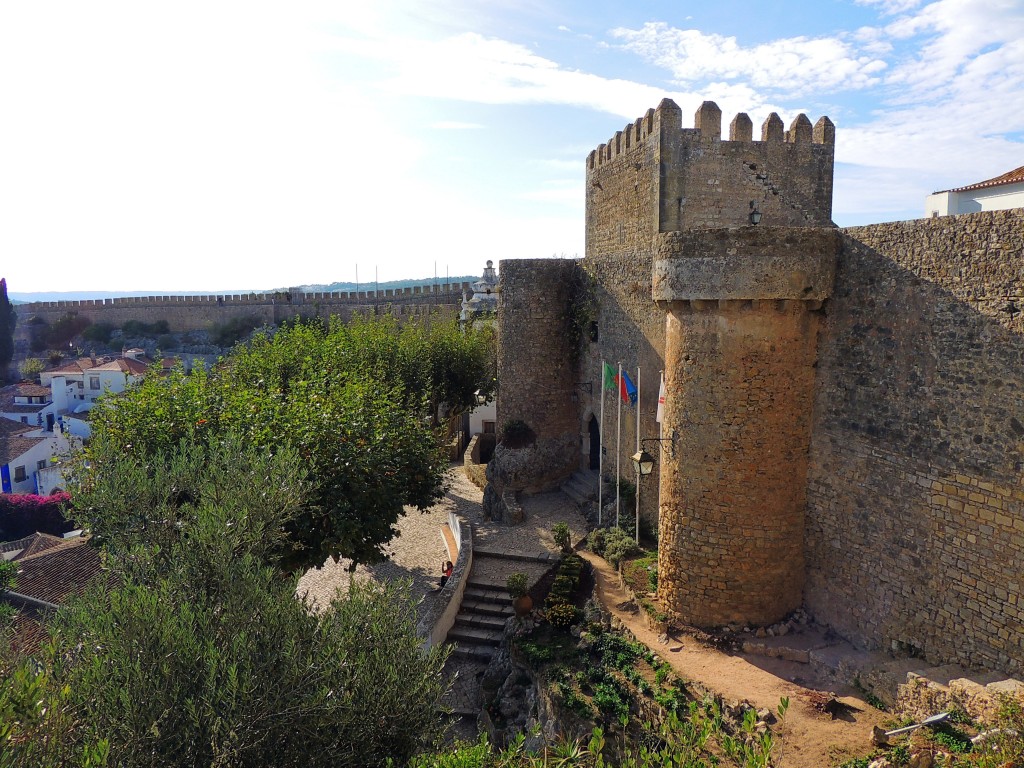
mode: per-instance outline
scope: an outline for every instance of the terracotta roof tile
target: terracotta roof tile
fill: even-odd
[[[16,560],[27,555],[34,554],[64,543],[65,539],[48,534],[37,532],[23,538],[6,542],[0,542],[0,554],[15,552],[14,556],[8,559]]]
[[[6,418],[0,418],[0,464],[6,464],[20,456],[42,441],[48,439],[44,437],[29,437],[24,434],[28,432],[37,431],[40,427],[33,425],[25,425]]]
[[[32,598],[60,605],[69,595],[82,593],[89,582],[102,572],[99,552],[89,545],[86,538],[77,538],[63,541],[45,550],[17,557],[18,571],[14,591]]]
[[[996,177],[990,179],[965,186],[947,190],[942,190],[939,192],[959,192],[992,187],[1015,183],[1020,183],[1024,182],[1024,165],[1013,170]]]
[[[37,533],[27,537],[28,542],[24,550],[13,559],[17,561],[64,544],[67,540],[59,537],[44,533]]]
[[[89,372],[98,370],[107,371],[117,371],[137,375],[145,373],[148,367],[147,363],[127,358],[118,358],[118,359],[94,366],[88,369]]]

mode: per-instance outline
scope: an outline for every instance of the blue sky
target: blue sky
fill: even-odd
[[[813,122],[826,113],[837,125],[834,219],[839,226],[921,217],[926,194],[995,176],[1024,164],[1024,0],[820,0],[816,3],[511,0],[374,0],[370,2],[0,2],[0,270],[12,293],[45,290],[206,290],[259,289],[341,280],[382,280],[479,273],[486,259],[583,255],[583,179],[586,154],[668,95],[690,116],[705,98],[717,101],[726,120],[744,110],[758,126],[772,110],[788,124],[802,110]]]

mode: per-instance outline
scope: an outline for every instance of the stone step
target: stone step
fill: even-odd
[[[565,483],[559,489],[577,505],[583,507],[592,501],[588,496],[588,495],[579,489],[572,483]]]
[[[460,644],[475,645],[485,645],[493,647],[498,647],[503,639],[503,631],[490,629],[454,626],[449,632],[447,638],[448,642],[455,642]]]
[[[510,601],[510,597],[506,585],[502,584],[501,585],[478,581],[471,580],[467,582],[463,598],[465,600],[470,599],[484,601]]]
[[[487,645],[469,644],[453,644],[454,648],[452,654],[454,657],[481,662],[485,664],[489,663],[495,651],[495,647]]]
[[[506,617],[498,615],[491,615],[483,613],[467,612],[464,604],[462,609],[455,619],[455,626],[485,629],[503,631],[506,621]]]
[[[493,550],[480,546],[474,546],[474,561],[480,558],[485,558],[515,562],[528,562],[552,565],[560,559],[558,554],[542,550],[532,552],[500,550]]]
[[[506,595],[504,599],[500,601],[493,601],[472,599],[468,600],[464,599],[460,607],[460,611],[470,613],[507,618],[513,615],[514,611],[509,597]]]

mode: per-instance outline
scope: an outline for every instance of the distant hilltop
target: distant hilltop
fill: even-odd
[[[269,294],[291,292],[311,293],[352,292],[381,290],[402,291],[406,288],[421,287],[431,285],[459,285],[477,280],[477,275],[443,277],[373,282],[337,282],[329,284],[315,284],[286,288],[202,291],[155,291],[151,290],[119,291],[20,292],[10,291],[8,295],[12,303],[19,304],[41,302],[73,301],[160,296],[211,296]]]

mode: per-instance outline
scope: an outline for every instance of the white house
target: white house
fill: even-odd
[[[0,417],[34,428],[44,428],[52,430],[56,417],[56,409],[52,396],[51,388],[28,382],[22,382],[4,387],[0,390]]]
[[[1024,165],[997,177],[958,188],[933,193],[926,198],[925,217],[931,217],[1016,208],[1024,208]]]
[[[59,432],[50,432],[5,419],[0,419],[0,490],[4,493],[37,493],[39,489],[37,472],[51,465],[51,459],[60,454],[61,437]]]

